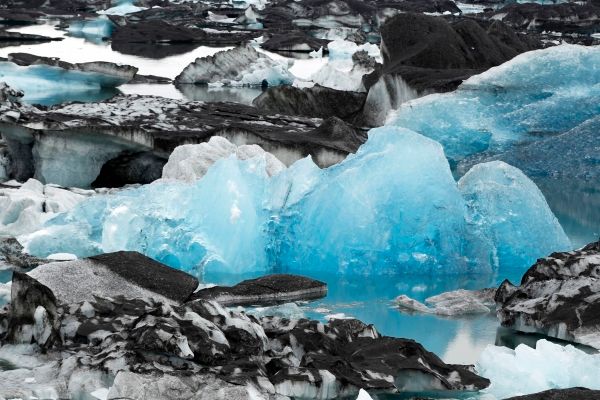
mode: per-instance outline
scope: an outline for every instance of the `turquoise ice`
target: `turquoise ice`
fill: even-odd
[[[542,196],[530,196],[536,186],[519,171],[500,162],[479,166],[457,186],[440,144],[407,129],[392,127],[371,130],[367,143],[337,166],[321,170],[307,157],[271,179],[265,172],[265,156],[242,161],[233,156],[216,162],[203,178],[194,183],[160,182],[85,201],[70,212],[49,221],[44,229],[22,239],[29,251],[40,257],[64,251],[82,256],[124,249],[136,250],[174,267],[184,269],[238,273],[277,271],[307,272],[324,271],[340,274],[384,274],[401,272],[419,274],[484,273],[500,269],[523,270],[538,258],[552,251],[570,248],[570,244]],[[509,233],[512,227],[519,230],[522,241],[514,239]],[[518,200],[532,199],[525,209]],[[498,221],[509,215],[504,224]]]
[[[440,142],[451,162],[456,162],[468,156],[482,152],[498,153],[515,144],[535,141],[548,136],[563,133],[600,113],[600,46],[561,45],[545,49],[523,53],[512,60],[465,81],[455,92],[431,95],[403,104],[397,112],[389,118],[389,124],[408,128]]]

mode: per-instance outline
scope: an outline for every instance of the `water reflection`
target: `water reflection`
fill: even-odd
[[[402,313],[394,306],[393,301],[397,296],[404,294],[420,301],[440,293],[461,288],[468,289],[479,289],[497,286],[502,279],[492,275],[468,275],[424,276],[393,275],[373,276],[344,276],[322,273],[303,274],[327,283],[329,292],[326,298],[311,303],[308,308],[307,317],[324,321],[331,315],[353,317],[374,325],[384,335],[413,339],[421,343],[429,350],[437,354],[447,362],[473,364],[487,344],[495,344],[498,322],[494,315],[484,314],[450,318],[427,315]],[[211,272],[203,277],[204,281],[230,285],[251,277],[253,275],[235,276]],[[510,279],[519,280],[521,273],[516,273]]]

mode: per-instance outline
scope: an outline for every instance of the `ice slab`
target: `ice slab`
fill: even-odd
[[[440,142],[449,158],[454,162],[473,154],[485,151],[495,153],[502,151],[511,145],[535,141],[546,136],[565,132],[600,113],[600,46],[564,45],[524,53],[501,65],[466,80],[455,92],[444,94],[434,94],[403,104],[396,113],[391,114],[388,124],[406,127]]]

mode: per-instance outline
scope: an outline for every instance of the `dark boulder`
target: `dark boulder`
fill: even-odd
[[[541,47],[541,43],[535,40],[523,38],[498,21],[489,22],[462,18],[454,22],[442,18],[418,14],[399,14],[386,22],[381,28],[382,42],[382,54],[384,61],[383,74],[398,74],[413,88],[420,91],[434,91],[441,92],[455,89],[464,79],[504,62],[525,51]]]
[[[23,270],[29,270],[43,264],[47,264],[47,260],[35,257],[23,252],[23,246],[14,238],[11,237],[7,238],[0,238],[0,259],[4,259],[10,265]]]
[[[59,302],[68,304],[92,300],[97,296],[113,297],[124,296],[143,298],[153,297],[162,301],[177,304],[186,301],[198,286],[198,280],[194,277],[179,270],[173,269],[136,252],[122,252],[104,254],[84,259],[43,265],[28,273],[34,278],[50,288],[56,296]]]
[[[366,93],[342,91],[325,87],[316,84],[313,88],[299,88],[291,86],[284,86],[272,87],[259,96],[253,101],[253,105],[259,110],[267,113],[316,117],[322,118],[335,117],[346,120],[350,120],[358,114],[362,108],[366,98]]]
[[[261,47],[268,51],[277,52],[306,52],[317,51],[322,48],[326,51],[328,41],[314,38],[301,31],[290,31],[292,32],[279,33],[275,34],[268,38],[265,42],[261,44]]]
[[[36,343],[43,348],[48,348],[60,344],[60,336],[59,332],[60,322],[57,307],[57,301],[51,290],[26,274],[15,271],[12,278],[10,311],[6,333],[3,339],[3,343]]]
[[[557,253],[552,253],[549,257],[538,260],[523,276],[520,286],[516,286],[506,280],[501,284],[496,293],[497,314],[503,326],[524,332],[541,334],[594,347],[600,349],[600,279],[600,242],[594,242],[576,251]]]
[[[565,34],[569,34],[574,33],[584,35],[589,35],[597,32],[600,28],[600,7],[597,3],[591,2],[583,4],[576,2],[567,2],[559,4],[541,4],[532,2],[520,4],[519,3],[509,4],[497,10],[486,13],[486,17],[500,20],[505,23],[516,29],[527,31],[544,32],[559,32]]]
[[[218,286],[200,290],[192,295],[191,300],[199,299],[212,300],[217,302],[225,306],[240,305],[268,305],[287,302],[303,300],[312,300],[326,296],[327,292],[327,285],[322,282],[302,276],[283,274],[273,274],[254,279],[243,281],[232,287],[228,287]]]

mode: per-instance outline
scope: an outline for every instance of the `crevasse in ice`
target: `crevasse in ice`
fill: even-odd
[[[534,141],[549,135],[565,132],[600,113],[600,46],[565,45],[524,53],[505,63],[466,80],[455,92],[431,95],[402,104],[398,111],[389,117],[389,124],[406,127],[440,142],[450,160],[454,162],[479,152],[500,152],[511,144]]]
[[[48,222],[43,230],[20,238],[31,253],[42,256],[64,252],[85,256],[124,249],[139,251],[172,266],[189,270],[203,265],[206,271],[247,272],[315,270],[359,274],[400,272],[430,273],[488,272],[499,267],[522,269],[549,252],[569,248],[570,244],[541,196],[534,196],[530,209],[514,210],[520,204],[502,200],[525,198],[534,185],[524,175],[503,163],[493,163],[473,172],[471,179],[456,185],[441,146],[430,139],[403,128],[383,127],[371,131],[367,143],[337,166],[321,170],[307,157],[271,178],[266,174],[266,154],[247,160],[238,160],[235,155],[217,161],[200,180],[190,183],[163,181],[111,195],[94,197]],[[503,247],[510,224],[521,230],[522,237],[538,239],[510,242],[510,248]],[[498,223],[499,215],[511,215],[507,224]]]

